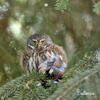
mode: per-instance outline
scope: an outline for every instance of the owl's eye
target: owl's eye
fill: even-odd
[[[32,41],[32,44],[36,45],[37,41],[33,40],[35,41]]]
[[[45,42],[45,40],[41,40],[41,43],[44,44]]]

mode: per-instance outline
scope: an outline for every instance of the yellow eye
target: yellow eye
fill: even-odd
[[[45,42],[45,40],[41,40],[41,44],[44,44]]]
[[[32,41],[32,45],[33,43],[35,45],[37,41]]]

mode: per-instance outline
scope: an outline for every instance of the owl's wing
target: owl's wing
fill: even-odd
[[[62,56],[65,63],[67,64],[67,61],[68,63],[67,55],[62,47],[55,44],[55,49],[58,54],[58,55]]]
[[[26,51],[22,54],[21,60],[21,64],[24,71],[24,72],[28,73],[28,69],[29,65],[30,54]]]

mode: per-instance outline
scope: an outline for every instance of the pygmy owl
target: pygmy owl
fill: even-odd
[[[34,34],[30,36],[27,41],[27,47],[24,53],[23,52],[22,63],[23,68],[26,73],[29,73],[33,71],[41,72],[46,74],[48,73],[56,79],[63,76],[65,72],[65,69],[67,65],[67,58],[65,53],[62,47],[59,46],[54,43],[53,42],[51,38],[46,34]]]

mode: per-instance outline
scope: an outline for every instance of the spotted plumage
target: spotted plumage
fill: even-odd
[[[29,73],[33,71],[42,72],[46,72],[47,70],[46,68],[47,68],[51,69],[48,66],[48,65],[46,65],[47,67],[46,66],[45,70],[42,70],[45,65],[45,62],[47,61],[47,63],[49,63],[49,59],[53,60],[51,59],[56,58],[55,66],[54,63],[51,67],[54,68],[52,67],[53,65],[55,70],[57,69],[56,67],[59,66],[57,67],[62,67],[64,66],[62,66],[58,64],[62,61],[64,65],[65,63],[64,68],[65,67],[67,66],[67,58],[65,53],[62,47],[59,46],[52,42],[51,38],[48,35],[44,34],[35,34],[31,36],[28,39],[27,44],[27,48],[23,54],[22,61],[23,68],[25,72]],[[58,72],[56,70],[54,73],[55,74],[56,72],[58,73],[61,70],[58,70]],[[62,76],[64,74],[65,70],[62,75],[62,73],[61,72]],[[61,59],[61,61],[59,60],[57,59]],[[58,68],[59,69],[60,69],[62,68]]]

